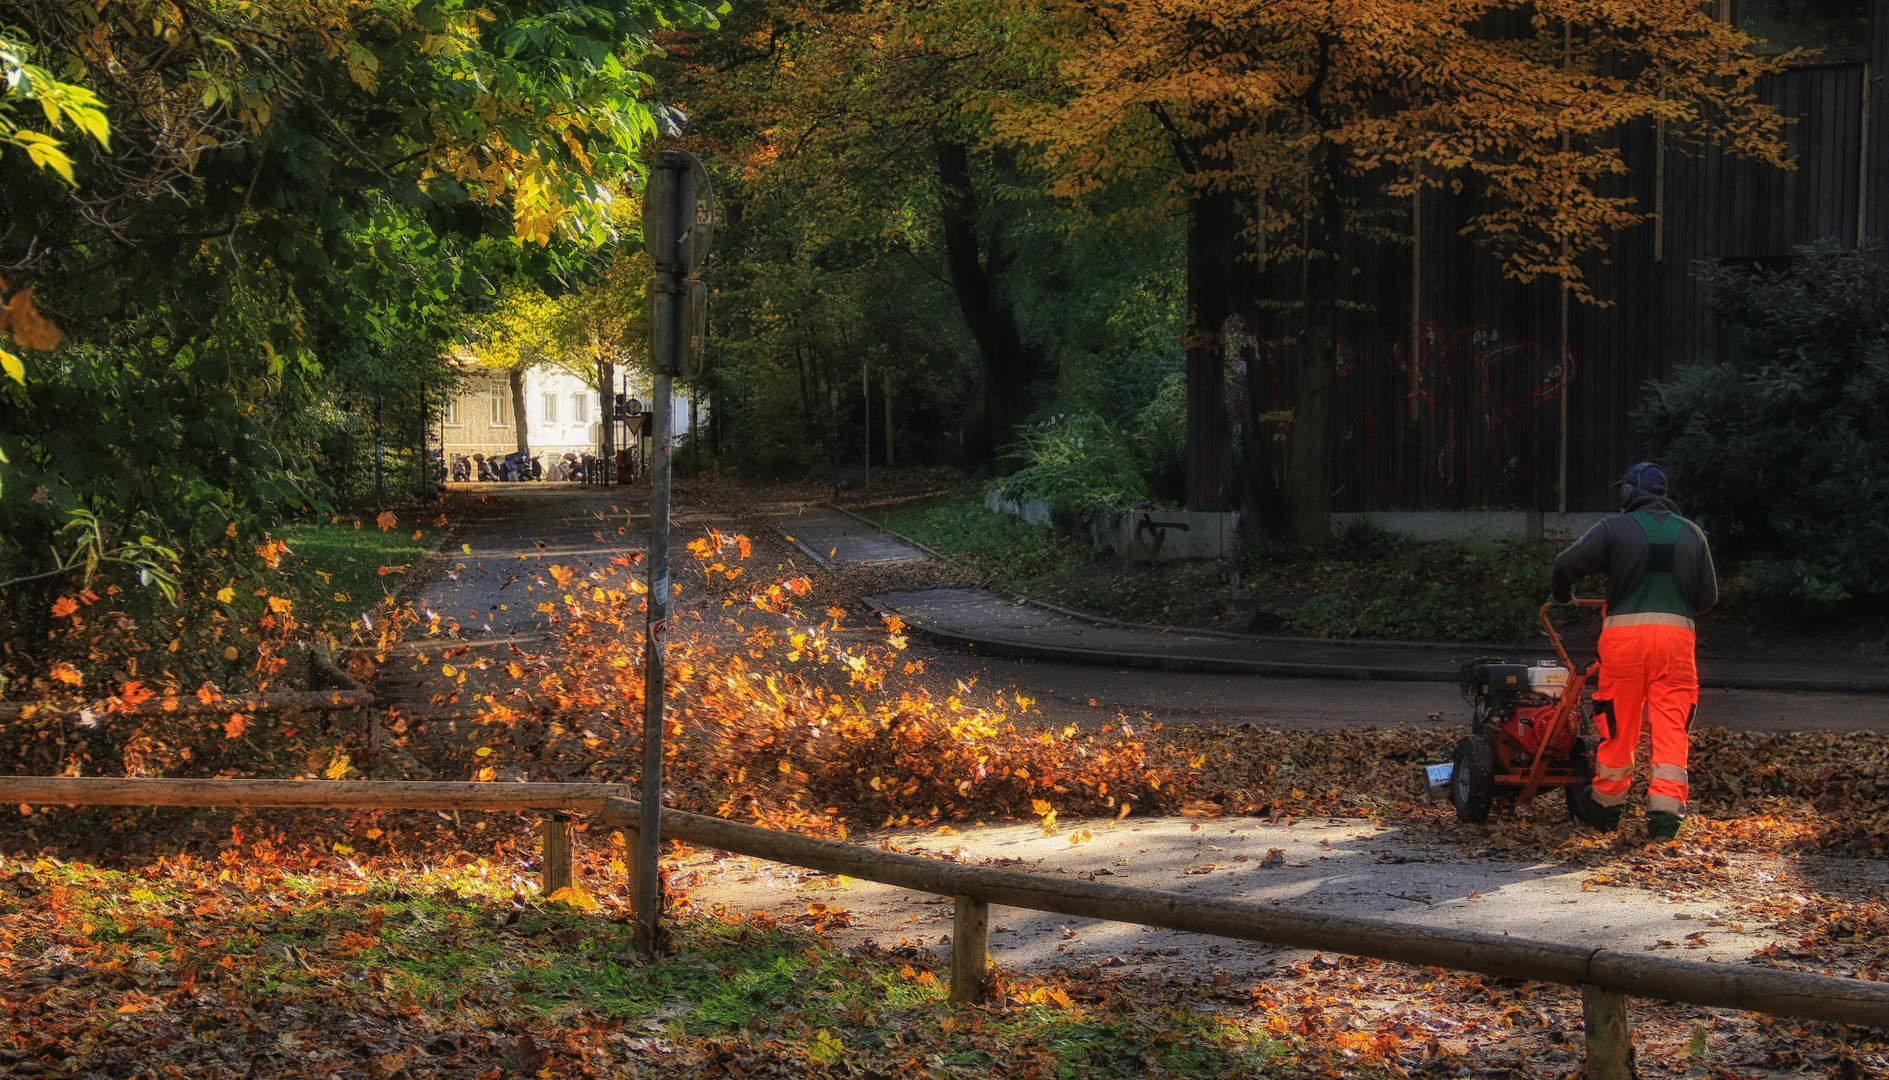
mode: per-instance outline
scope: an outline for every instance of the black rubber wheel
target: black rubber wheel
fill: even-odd
[[[1494,755],[1486,740],[1471,736],[1459,741],[1453,754],[1453,770],[1448,791],[1450,801],[1456,810],[1459,821],[1475,824],[1486,823],[1494,800]]]
[[[1565,794],[1569,818],[1577,823],[1586,821],[1581,812],[1581,800],[1592,783],[1595,773],[1595,754],[1600,741],[1597,736],[1585,735],[1576,740],[1569,764],[1578,777],[1576,782],[1566,787]]]

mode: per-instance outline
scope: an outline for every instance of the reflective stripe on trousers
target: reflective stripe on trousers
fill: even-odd
[[[1643,719],[1651,731],[1652,763],[1648,808],[1684,816],[1688,795],[1689,727],[1698,699],[1694,632],[1681,626],[1654,623],[1625,626],[1614,625],[1604,628],[1599,641],[1600,669],[1595,696],[1596,725],[1603,740],[1596,753],[1597,769],[1593,786],[1596,803],[1615,806],[1623,802],[1632,778],[1634,754],[1639,741]]]

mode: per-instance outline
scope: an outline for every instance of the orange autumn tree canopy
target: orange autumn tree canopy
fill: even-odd
[[[1007,20],[1029,68],[1057,76],[1057,93],[994,94],[985,101],[1003,135],[1036,148],[1063,195],[1079,196],[1131,177],[1166,172],[1174,200],[1231,189],[1270,193],[1248,239],[1282,257],[1329,252],[1334,233],[1371,228],[1355,218],[1356,195],[1371,188],[1407,197],[1417,184],[1470,191],[1482,200],[1464,230],[1492,248],[1513,278],[1559,277],[1587,301],[1578,258],[1606,244],[1611,231],[1638,223],[1646,212],[1607,185],[1627,167],[1611,137],[1630,123],[1660,122],[1677,141],[1783,165],[1782,118],[1757,98],[1758,82],[1777,62],[1750,54],[1750,39],[1691,0],[1106,0],[973,0],[972,9]],[[1340,173],[1363,182],[1348,201],[1351,221],[1321,223],[1320,194]]]

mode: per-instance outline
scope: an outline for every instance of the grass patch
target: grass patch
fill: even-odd
[[[1353,526],[1323,552],[1261,548],[1251,553],[1246,563],[1255,608],[1280,618],[1284,629],[1313,637],[1511,642],[1537,639],[1540,633],[1537,611],[1549,594],[1552,562],[1562,545],[1511,538],[1495,540],[1421,541],[1367,526]]]
[[[913,537],[985,573],[995,587],[1130,620],[1186,625],[1217,625],[1230,628],[1241,621],[1239,599],[1227,586],[1225,565],[1217,562],[1178,563],[1148,568],[1126,568],[1105,550],[1098,551],[1091,544],[986,508],[981,502],[981,489],[973,485],[951,496],[891,509],[878,516],[889,527]]]
[[[1086,542],[985,508],[974,484],[946,498],[896,508],[881,515],[884,523],[978,568],[999,588],[1072,605],[1115,618],[1161,624],[1255,630],[1327,638],[1497,641],[1530,640],[1539,635],[1535,612],[1548,593],[1550,567],[1560,545],[1526,542],[1519,539],[1424,542],[1367,527],[1352,528],[1326,550],[1313,552],[1254,543],[1245,551],[1243,589],[1229,589],[1225,564],[1215,561],[1130,568]]]
[[[326,629],[349,621],[360,611],[371,607],[395,591],[438,541],[444,530],[431,524],[415,528],[403,524],[383,531],[372,520],[319,526],[296,526],[283,534],[294,556],[288,563],[302,580],[307,620]]]
[[[648,964],[635,957],[628,913],[609,896],[597,911],[506,894],[503,869],[480,861],[453,869],[361,876],[333,864],[297,873],[178,859],[135,873],[42,861],[0,864],[0,942],[16,961],[0,994],[0,1045],[14,1048],[10,1061],[56,1066],[61,1076],[141,1064],[192,1075],[221,1059],[251,1061],[260,1075],[324,1075],[364,1068],[368,1075],[627,1075],[655,1066],[662,1075],[703,1075],[696,1067],[723,1053],[793,1064],[797,1074],[901,1076],[914,1059],[955,1075],[1010,1076],[1022,1068],[1042,1077],[1219,1076],[1255,1068],[1277,1055],[1279,1043],[1259,1021],[1196,1011],[1183,1001],[1132,1000],[1064,980],[1008,983],[993,1009],[950,1009],[933,957],[919,950],[835,949],[815,931],[790,930],[765,918],[694,917],[674,924],[674,952]]]

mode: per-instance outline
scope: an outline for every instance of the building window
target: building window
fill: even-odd
[[[504,423],[505,419],[504,399],[500,394],[494,393],[489,396],[489,407],[490,423],[494,425],[500,425]]]
[[[579,392],[572,395],[572,419],[574,423],[583,424],[589,421],[589,394],[584,392]]]
[[[1867,48],[1869,41],[1870,18],[1868,0],[1736,0],[1735,22],[1738,29],[1762,42],[1754,47],[1759,54],[1773,55],[1799,48],[1814,50],[1842,50]]]
[[[553,424],[558,422],[558,402],[557,395],[553,393],[544,393],[543,398],[543,414],[542,418],[545,423]]]
[[[443,423],[450,425],[456,425],[461,422],[457,398],[450,397],[445,400],[443,412]]]

